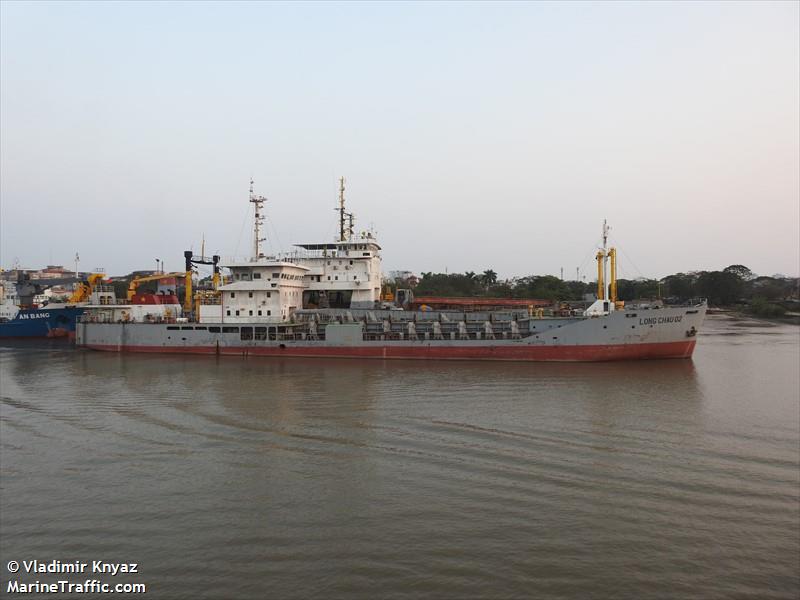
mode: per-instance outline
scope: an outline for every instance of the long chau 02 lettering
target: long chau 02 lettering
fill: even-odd
[[[647,317],[639,319],[639,325],[650,325],[670,323],[679,323],[682,319],[682,315],[677,316],[655,317]]]

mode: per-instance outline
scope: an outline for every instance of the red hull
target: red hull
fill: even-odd
[[[54,328],[49,330],[46,336],[48,338],[56,338],[67,337],[71,334],[69,331],[63,328]],[[74,337],[74,332],[72,332],[72,333]]]
[[[109,351],[190,354],[211,354],[247,356],[322,357],[392,359],[482,360],[527,361],[564,361],[583,362],[674,358],[690,358],[697,340],[692,339],[686,341],[665,343],[583,346],[461,346],[453,347],[431,346],[379,346],[301,347],[294,346],[278,347],[239,347],[187,346],[181,347],[147,346],[85,345],[91,349]]]

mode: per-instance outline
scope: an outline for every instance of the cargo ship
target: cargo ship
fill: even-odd
[[[0,281],[0,339],[27,338],[57,338],[74,339],[77,321],[88,312],[105,314],[111,320],[124,320],[134,318],[155,320],[180,318],[182,307],[176,293],[175,274],[159,274],[134,278],[130,284],[126,301],[120,302],[116,297],[113,286],[103,282],[103,273],[95,273],[78,282],[72,295],[64,302],[51,302],[41,305],[34,304],[33,300],[42,290],[42,285],[31,281],[28,273],[18,272],[16,281]],[[149,281],[159,281],[159,289],[154,293],[136,293],[137,285]],[[161,281],[168,282],[162,287]]]
[[[391,303],[382,296],[381,248],[373,231],[354,232],[352,214],[345,211],[343,179],[339,192],[339,235],[333,242],[297,244],[295,252],[267,257],[261,250],[264,197],[254,195],[251,181],[249,202],[254,206],[253,253],[247,258],[226,260],[220,263],[231,275],[213,292],[186,299],[184,317],[167,322],[115,321],[91,310],[79,320],[76,332],[77,346],[90,349],[119,352],[185,353],[213,355],[414,359],[535,361],[599,361],[674,358],[691,358],[706,311],[706,302],[701,300],[678,306],[626,305],[616,298],[616,249],[607,247],[608,227],[603,225],[602,245],[597,251],[597,300],[581,312],[546,310],[534,302],[493,307],[482,302],[477,311],[457,306],[442,310],[407,310],[409,291],[400,290]]]
[[[28,273],[18,271],[16,281],[3,280],[0,284],[2,303],[0,307],[0,338],[66,338],[73,336],[78,318],[84,313],[84,307],[93,299],[97,302],[105,302],[110,289],[98,284],[102,279],[102,274],[91,274],[86,280],[78,282],[75,291],[65,302],[50,302],[41,306],[34,304],[34,297],[43,290],[43,285],[31,281]]]

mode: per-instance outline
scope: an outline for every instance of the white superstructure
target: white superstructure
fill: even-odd
[[[340,183],[339,213],[340,219],[340,232],[337,240],[327,243],[309,243],[296,245],[297,251],[277,256],[265,256],[261,250],[261,226],[264,218],[263,205],[267,198],[254,195],[251,180],[250,201],[255,207],[253,254],[250,258],[222,260],[220,266],[229,270],[228,282],[218,287],[219,297],[200,302],[197,318],[199,322],[254,323],[279,323],[289,321],[296,310],[311,308],[375,308],[380,301],[382,274],[380,247],[373,231],[363,231],[357,234],[353,230],[354,216],[344,210],[344,179]]]

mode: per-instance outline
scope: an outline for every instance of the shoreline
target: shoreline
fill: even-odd
[[[706,315],[723,315],[738,319],[746,319],[774,323],[780,323],[800,326],[800,314],[796,313],[791,313],[778,317],[770,317],[755,315],[737,308],[727,307],[709,307]]]

